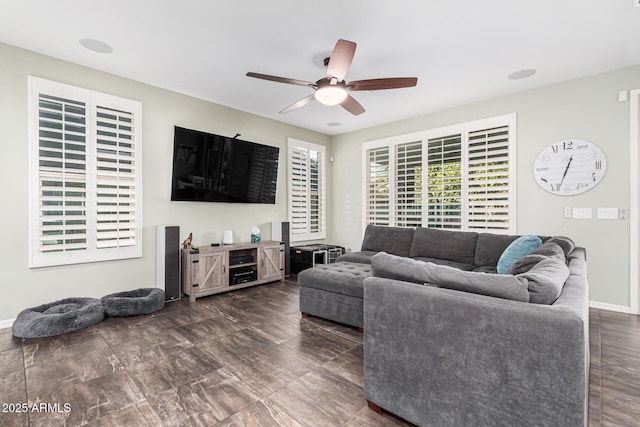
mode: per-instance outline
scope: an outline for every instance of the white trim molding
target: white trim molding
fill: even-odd
[[[15,320],[16,319],[8,319],[6,320],[0,320],[0,329],[4,329],[11,328]]]
[[[630,239],[630,257],[629,261],[630,269],[629,281],[630,295],[630,313],[635,314],[640,314],[639,307],[639,292],[640,272],[639,265],[640,260],[639,245],[639,225],[640,199],[639,195],[640,187],[638,169],[640,166],[640,155],[639,151],[640,139],[640,88],[630,92],[630,193],[629,229]]]
[[[596,301],[589,301],[589,307],[596,309],[598,309],[628,314],[632,313],[629,307],[612,304],[598,302]]]

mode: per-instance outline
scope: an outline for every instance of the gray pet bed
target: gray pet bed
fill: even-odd
[[[53,336],[78,330],[101,322],[104,318],[104,310],[100,300],[93,298],[68,298],[31,308],[26,309],[20,312],[13,324],[12,330],[14,337],[25,338],[39,338]]]
[[[105,314],[109,316],[131,316],[147,314],[157,311],[163,308],[165,303],[165,293],[162,289],[156,288],[142,288],[134,290],[116,293],[105,296],[101,299],[104,309]]]

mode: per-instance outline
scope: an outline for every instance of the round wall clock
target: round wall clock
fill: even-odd
[[[597,185],[604,176],[606,169],[606,159],[603,153],[597,145],[583,140],[572,139],[560,141],[550,145],[540,152],[534,163],[534,175],[537,182],[542,188],[551,193],[561,195],[573,195],[585,192]]]

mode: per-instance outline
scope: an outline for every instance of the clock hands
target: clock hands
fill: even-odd
[[[573,154],[572,154],[566,167],[561,180],[560,182],[557,186],[558,190],[559,190],[566,176],[570,166],[573,159]]]

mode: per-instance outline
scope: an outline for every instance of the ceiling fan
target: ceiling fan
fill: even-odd
[[[417,84],[417,77],[402,77],[369,79],[346,82],[344,78],[349,69],[355,53],[356,46],[355,42],[339,39],[336,44],[330,57],[324,59],[327,70],[326,76],[314,82],[288,78],[252,72],[248,72],[246,76],[283,83],[310,87],[314,89],[314,93],[305,97],[285,108],[279,113],[286,113],[306,105],[315,99],[326,105],[340,105],[354,115],[359,115],[365,111],[361,104],[348,94],[349,91],[366,91],[412,87]]]

